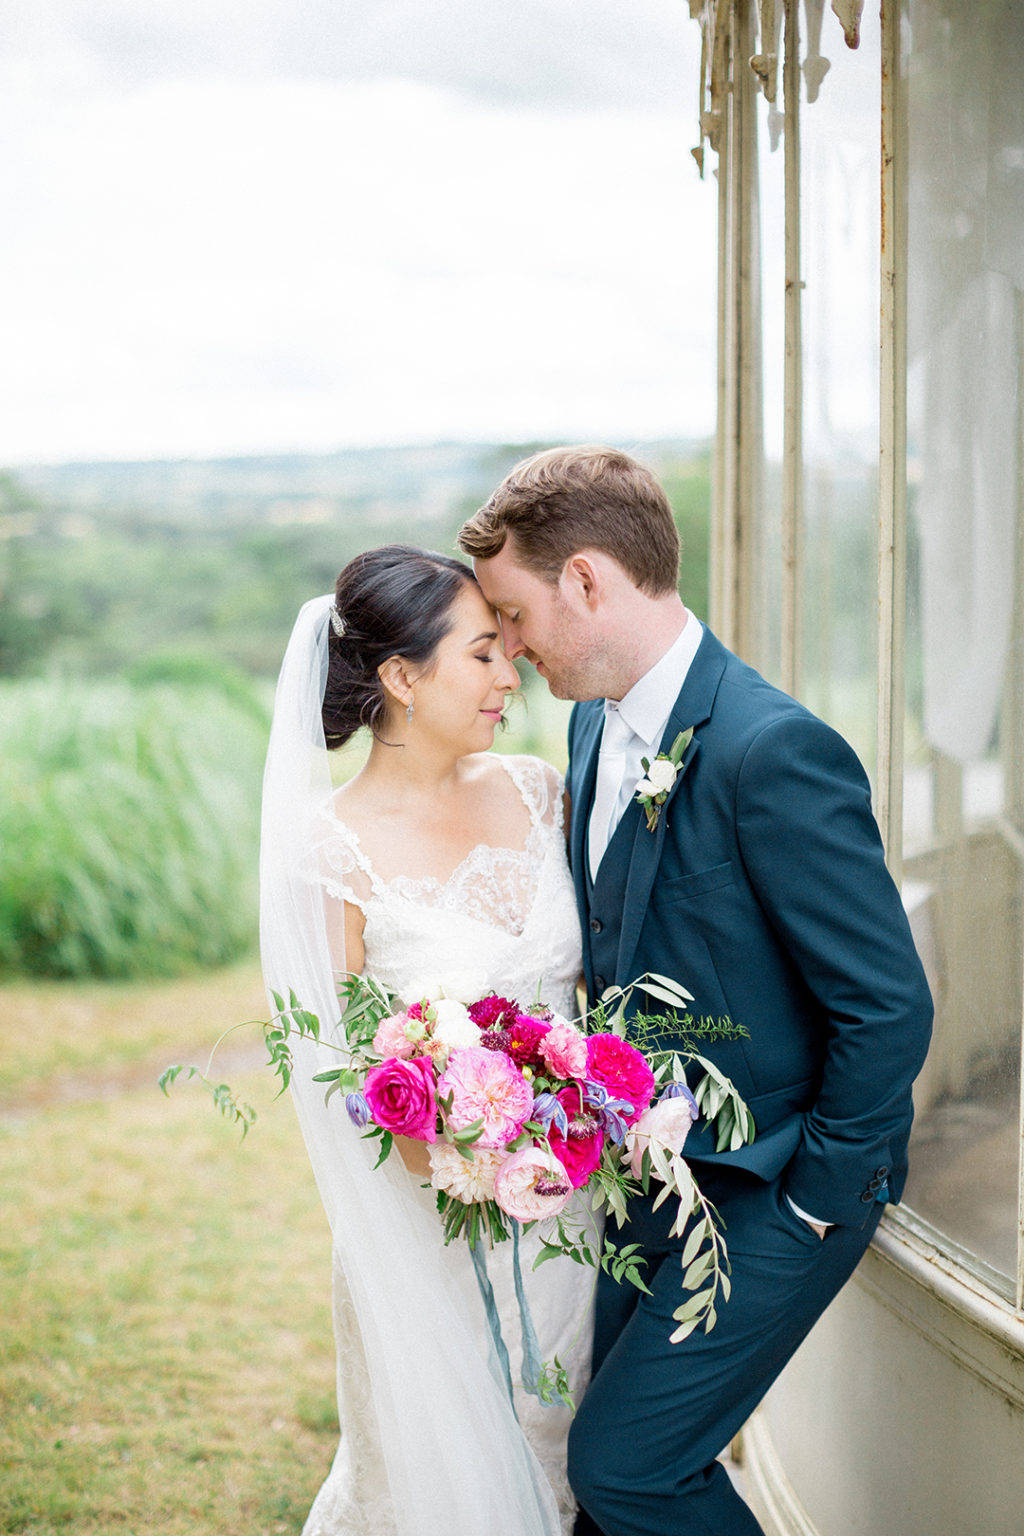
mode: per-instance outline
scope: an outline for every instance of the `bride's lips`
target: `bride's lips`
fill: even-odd
[[[503,717],[503,709],[485,709],[480,712],[496,723],[500,721]]]

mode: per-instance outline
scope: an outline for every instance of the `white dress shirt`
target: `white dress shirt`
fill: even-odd
[[[633,686],[621,701],[605,699],[605,727],[602,737],[602,751],[607,737],[615,737],[611,770],[618,778],[618,792],[610,800],[602,780],[603,765],[600,758],[594,808],[589,829],[588,852],[592,879],[596,873],[605,850],[644,773],[641,760],[645,756],[650,762],[657,755],[670,715],[703,635],[703,626],[691,612],[682,630],[667,652]]]

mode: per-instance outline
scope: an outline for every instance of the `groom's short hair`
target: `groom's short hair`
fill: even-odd
[[[638,588],[656,596],[677,588],[680,548],[674,517],[664,489],[649,469],[618,449],[585,445],[546,449],[519,463],[458,533],[459,549],[472,557],[486,559],[497,555],[511,536],[516,557],[529,571],[556,583],[567,560],[581,549],[597,549],[617,560]]]

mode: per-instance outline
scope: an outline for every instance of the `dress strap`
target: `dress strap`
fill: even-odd
[[[549,824],[553,821],[553,806],[559,801],[561,780],[555,768],[538,758],[525,755],[507,755],[496,753],[495,757],[513,781],[529,813],[532,827]]]

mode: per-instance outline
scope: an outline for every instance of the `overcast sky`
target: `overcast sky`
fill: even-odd
[[[0,12],[0,197],[6,215],[0,249],[0,463],[270,452],[437,439],[629,438],[710,433],[713,425],[715,181],[700,182],[695,165],[699,33],[684,0],[437,0],[7,0]]]

